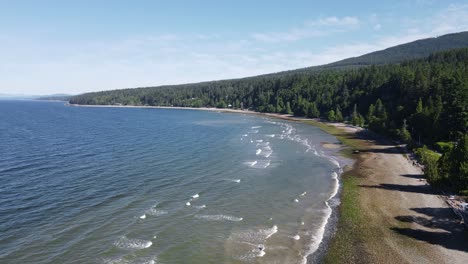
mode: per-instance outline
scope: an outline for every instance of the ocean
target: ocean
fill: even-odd
[[[334,153],[321,147],[322,142],[337,143],[337,139],[310,125],[254,115],[190,110],[162,109],[73,107],[60,102],[28,101],[0,101],[0,263],[280,263],[306,263],[316,255],[329,225],[332,209],[338,205],[339,175],[343,164],[334,157]]]

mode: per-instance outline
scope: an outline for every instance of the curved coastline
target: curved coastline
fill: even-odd
[[[417,262],[422,259],[427,263],[464,263],[468,256],[468,251],[452,246],[466,244],[468,240],[458,228],[450,209],[443,199],[424,182],[407,176],[412,175],[417,178],[423,177],[423,171],[404,155],[408,151],[402,146],[380,137],[364,129],[341,123],[330,123],[322,122],[318,119],[300,118],[289,115],[275,114],[233,109],[201,108],[137,106],[89,105],[74,105],[82,107],[119,107],[152,108],[210,111],[260,115],[292,121],[299,121],[319,128],[338,139],[345,147],[337,150],[341,156],[354,160],[354,166],[340,175],[340,186],[338,194],[340,205],[334,208],[318,250],[307,257],[307,263],[372,263]],[[447,224],[443,226],[450,233],[435,244],[430,240],[439,237],[439,233],[422,226],[417,221],[404,222],[408,219],[422,218],[426,221],[439,221],[447,218]],[[418,211],[427,208],[435,211],[422,217]],[[420,190],[408,192],[408,188]],[[424,234],[425,238],[417,234]]]
[[[339,216],[339,201],[342,189],[341,176],[346,166],[350,165],[354,162],[350,159],[340,156],[339,151],[343,149],[346,145],[322,143],[318,145],[321,149],[317,155],[329,160],[333,164],[337,165],[337,168],[333,171],[331,176],[336,183],[329,197],[325,202],[328,212],[321,225],[316,240],[310,242],[310,248],[303,257],[302,263],[316,263],[321,261],[327,253],[328,246],[336,229]],[[118,105],[82,105],[65,103],[66,106],[83,107],[112,108],[137,108],[160,109],[183,110],[193,110],[218,112],[256,115],[296,122],[302,122],[311,125],[311,124],[303,121],[308,121],[321,122],[317,119],[296,117],[292,115],[267,113],[264,113],[247,110],[219,108],[211,108],[203,107],[199,108],[187,107],[148,106]],[[330,204],[332,200],[338,200],[334,205]],[[325,131],[324,132],[334,136],[334,135]]]

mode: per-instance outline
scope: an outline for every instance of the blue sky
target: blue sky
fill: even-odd
[[[468,2],[427,0],[411,1],[274,1],[201,1],[44,1],[0,0],[0,93],[27,94],[77,93],[122,88],[173,84],[242,77],[323,64],[423,38],[468,30]]]

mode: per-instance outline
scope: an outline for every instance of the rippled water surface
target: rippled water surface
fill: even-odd
[[[304,263],[307,256],[316,250],[322,238],[325,224],[336,201],[330,198],[337,190],[337,174],[340,170],[336,161],[324,154],[320,142],[337,142],[334,138],[314,127],[296,123],[250,115],[187,110],[71,107],[55,102],[13,101],[0,101],[0,263]]]

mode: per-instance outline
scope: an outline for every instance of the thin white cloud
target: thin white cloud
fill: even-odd
[[[306,21],[301,27],[295,27],[283,32],[274,32],[258,33],[254,33],[250,36],[257,41],[268,42],[290,42],[328,35],[340,31],[353,29],[361,23],[357,17],[346,16],[341,18],[340,17],[332,16],[333,17],[322,18],[315,20]]]
[[[360,20],[356,17],[346,16],[341,18],[339,17],[334,16],[330,17],[319,19],[315,21],[311,21],[306,24],[312,25],[323,26],[355,26],[359,24]]]

